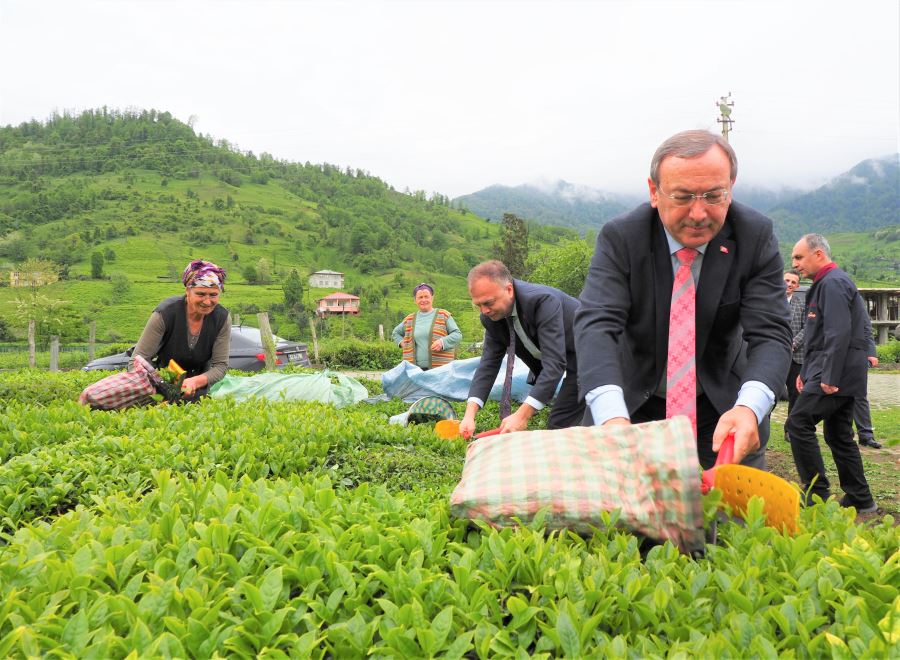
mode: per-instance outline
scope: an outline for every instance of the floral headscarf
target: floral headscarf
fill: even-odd
[[[432,296],[434,295],[434,289],[429,284],[425,283],[421,283],[414,288],[413,293],[413,297],[415,297],[419,290],[425,289],[429,291]]]
[[[226,271],[215,264],[211,262],[202,260],[194,260],[188,264],[183,273],[182,280],[185,287],[193,288],[196,287],[216,287],[224,292],[224,283],[226,276]]]

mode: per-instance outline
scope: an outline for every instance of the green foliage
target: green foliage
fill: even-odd
[[[539,283],[555,287],[574,297],[579,297],[585,282],[593,253],[593,247],[583,240],[565,241],[558,246],[546,248],[532,257],[530,264],[531,271],[530,280]]]
[[[91,256],[91,277],[94,279],[101,279],[103,275],[104,257],[102,252],[98,250],[93,252]]]
[[[893,363],[900,363],[900,340],[891,337],[886,344],[876,346],[876,351],[879,362],[884,364]]]
[[[282,285],[284,296],[284,303],[285,307],[291,309],[303,305],[304,285],[296,269],[291,269],[290,273]]]
[[[402,352],[399,347],[391,342],[365,342],[355,339],[333,339],[321,344],[319,350],[320,359],[326,366],[336,369],[381,370],[389,369],[399,363],[402,358]]]
[[[139,656],[216,657],[668,657],[892,657],[897,645],[897,528],[889,515],[879,524],[856,525],[852,512],[832,502],[802,510],[800,534],[789,538],[764,525],[761,502],[752,502],[745,524],[721,523],[719,545],[707,547],[707,558],[696,561],[681,555],[668,542],[641,553],[637,537],[615,526],[612,514],[587,537],[543,530],[540,525],[498,530],[449,517],[448,496],[460,473],[466,443],[436,439],[428,425],[401,427],[386,422],[406,405],[395,402],[338,411],[324,404],[214,400],[188,406],[162,406],[109,413],[90,411],[72,400],[72,393],[101,374],[0,373],[0,394],[51,388],[58,396],[36,403],[15,396],[0,417],[0,519],[6,531],[0,550],[0,652],[4,656],[114,657]]]
[[[524,221],[512,213],[504,213],[501,225],[501,233],[499,241],[494,250],[494,258],[499,260],[506,265],[513,277],[518,278],[525,278],[528,274],[528,258],[529,254],[528,233],[528,228]]]

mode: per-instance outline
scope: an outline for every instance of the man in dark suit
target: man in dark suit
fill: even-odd
[[[502,261],[491,260],[475,266],[468,275],[468,285],[473,304],[480,309],[480,320],[485,329],[485,339],[481,361],[471,384],[466,412],[460,426],[460,434],[469,438],[475,430],[475,415],[486,401],[513,338],[515,354],[529,367],[535,379],[526,401],[513,413],[503,419],[500,426],[500,433],[520,431],[526,428],[528,419],[550,402],[562,380],[562,384],[548,420],[548,428],[555,429],[578,425],[584,416],[584,403],[579,401],[576,363],[572,322],[579,301],[555,288],[514,279]]]
[[[801,389],[796,403],[786,423],[796,467],[804,489],[826,500],[831,494],[816,433],[816,423],[823,421],[824,438],[833,455],[841,487],[845,493],[840,505],[855,507],[859,513],[875,512],[877,508],[865,477],[859,449],[853,438],[852,423],[855,398],[867,396],[867,352],[872,339],[866,335],[867,315],[864,303],[854,283],[831,259],[830,248],[825,238],[819,234],[806,234],[793,248],[792,257],[793,267],[814,281],[807,294],[806,354],[797,385]]]
[[[602,226],[575,321],[580,387],[590,409],[584,422],[603,424],[641,422],[669,417],[670,363],[682,365],[685,347],[694,349],[684,371],[695,372],[689,388],[677,380],[681,398],[695,411],[699,461],[704,468],[712,466],[721,443],[732,432],[735,438],[735,461],[764,468],[770,413],[775,403],[775,394],[783,387],[790,357],[789,316],[782,277],[783,264],[769,218],[730,200],[738,166],[734,152],[724,138],[706,131],[686,131],[666,140],[653,156],[648,183],[650,202]],[[692,341],[676,338],[680,353],[669,354],[670,311],[676,298],[673,284],[688,265],[695,306]],[[691,253],[693,261],[681,261],[685,252]]]
[[[805,297],[797,291],[800,281],[800,276],[798,272],[792,269],[784,273],[784,279],[790,311],[790,327],[792,336],[791,355],[791,361],[786,380],[786,385],[788,397],[788,415],[797,399],[796,379],[799,374],[803,361],[804,354],[805,308]]]

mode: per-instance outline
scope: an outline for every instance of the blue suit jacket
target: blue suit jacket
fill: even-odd
[[[789,367],[791,334],[783,278],[783,266],[770,219],[736,202],[731,204],[721,231],[707,245],[696,290],[696,367],[699,384],[720,415],[734,405],[741,384],[752,379],[766,384],[774,394],[781,390]],[[668,245],[658,212],[647,203],[607,223],[601,230],[575,321],[576,349],[579,356],[579,380],[582,396],[596,387],[611,384],[622,387],[629,414],[635,411],[653,395],[664,376],[667,362],[669,313],[674,276]]]
[[[573,329],[574,314],[579,305],[577,300],[557,289],[543,285],[530,283],[515,279],[513,283],[517,314],[524,331],[541,353],[541,359],[537,360],[529,353],[521,341],[516,341],[516,354],[537,377],[528,395],[545,405],[552,399],[563,376],[568,373],[567,379],[576,377],[577,367]],[[480,320],[486,331],[482,356],[468,395],[486,401],[510,342],[510,332],[507,318],[496,322],[481,313]]]

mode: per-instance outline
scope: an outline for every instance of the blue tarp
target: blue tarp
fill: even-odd
[[[413,402],[425,396],[437,396],[453,401],[463,401],[467,399],[470,386],[476,370],[481,361],[479,356],[471,359],[456,360],[448,364],[426,371],[411,363],[404,361],[382,375],[383,392],[393,398],[399,398],[407,402]],[[516,358],[513,374],[512,398],[520,402],[524,401],[532,387],[526,381],[530,370],[520,359]],[[488,398],[499,401],[501,397],[506,368],[506,357],[504,359]]]

